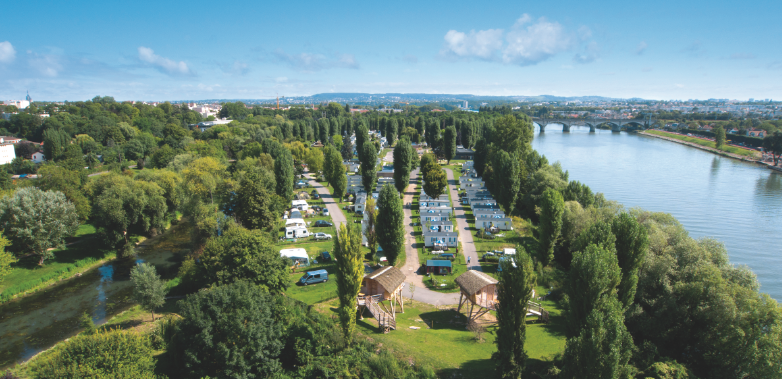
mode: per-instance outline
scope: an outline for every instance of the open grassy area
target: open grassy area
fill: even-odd
[[[46,260],[43,266],[38,266],[38,258],[34,256],[23,258],[12,264],[12,270],[6,278],[0,282],[0,302],[7,301],[13,296],[38,289],[57,281],[87,270],[115,257],[115,251],[100,249],[101,244],[98,238],[95,226],[88,224],[82,224],[73,237],[66,238],[66,247],[54,250],[54,258]]]
[[[366,312],[364,320],[357,320],[357,332],[360,338],[370,338],[407,360],[430,365],[438,371],[440,378],[484,378],[493,376],[495,363],[491,360],[491,354],[495,352],[496,323],[488,323],[489,319],[483,320],[486,331],[481,342],[476,339],[474,334],[466,329],[468,308],[457,312],[454,307],[440,308],[406,299],[405,304],[405,313],[396,313],[397,329],[385,334],[379,332],[376,321]],[[525,348],[529,356],[528,365],[533,372],[543,361],[550,361],[554,355],[563,351],[565,343],[563,320],[557,305],[554,301],[543,301],[543,305],[550,313],[551,318],[549,324],[535,323],[533,318],[528,318]],[[319,304],[315,307],[321,312],[335,314],[338,301],[333,301]],[[420,328],[415,331],[411,326]]]
[[[716,149],[716,142],[710,140],[678,134],[655,130],[647,130],[646,133],[675,139],[711,148]],[[718,150],[733,154],[749,157],[758,157],[760,153],[754,151],[732,146],[724,145]]]

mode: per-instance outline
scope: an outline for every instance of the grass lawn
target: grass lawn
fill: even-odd
[[[35,289],[79,272],[85,271],[103,261],[115,258],[115,252],[101,249],[95,226],[88,224],[82,224],[74,235],[66,239],[66,248],[54,250],[54,258],[46,260],[43,266],[38,266],[38,258],[34,256],[23,258],[11,265],[12,270],[9,274],[0,284],[0,302],[8,300],[11,296]]]
[[[485,324],[487,331],[483,335],[484,342],[477,341],[474,334],[466,329],[466,314],[469,310],[462,309],[462,313],[457,313],[455,308],[440,309],[427,304],[406,300],[405,305],[405,313],[396,313],[397,329],[387,334],[380,333],[375,320],[366,313],[364,320],[357,320],[357,332],[360,338],[370,338],[401,357],[434,367],[438,372],[440,377],[481,378],[491,377],[495,366],[490,355],[497,350],[494,342],[496,331],[496,324]],[[565,343],[563,320],[556,303],[546,300],[543,305],[550,313],[550,322],[546,324],[539,324],[530,319],[527,324],[526,341],[525,348],[529,356],[528,364],[532,371],[541,362],[550,360],[554,355],[563,351]],[[338,301],[333,301],[316,305],[320,312],[335,314]],[[414,331],[410,326],[421,328]]]
[[[646,133],[675,139],[696,144],[707,147],[716,149],[716,142],[700,138],[686,136],[678,134],[655,130],[647,130]],[[754,151],[732,146],[724,145],[717,150],[720,150],[728,153],[750,157],[758,157],[760,153]]]

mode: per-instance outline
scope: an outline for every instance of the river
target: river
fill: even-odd
[[[570,133],[563,133],[560,126],[550,124],[542,135],[537,127],[532,145],[551,162],[559,161],[568,172],[570,180],[577,180],[590,186],[593,191],[604,193],[607,199],[617,201],[627,208],[640,207],[648,210],[669,213],[676,217],[694,238],[712,237],[724,243],[733,264],[746,265],[755,272],[761,285],[761,290],[778,301],[782,300],[782,246],[779,239],[782,234],[782,175],[762,166],[712,154],[698,149],[659,139],[631,133],[613,133],[608,129],[590,133],[588,127],[571,127]]]
[[[98,325],[135,304],[132,300],[132,288],[129,278],[130,269],[137,263],[146,261],[155,265],[161,275],[172,276],[189,242],[188,231],[183,223],[159,237],[145,241],[137,251],[138,255],[134,258],[113,261],[86,272],[82,275],[28,296],[0,305],[0,370],[23,361],[80,331],[80,317],[86,312],[91,316],[94,323]]]

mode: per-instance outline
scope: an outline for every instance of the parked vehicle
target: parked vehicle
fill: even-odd
[[[320,199],[320,196],[317,192],[313,190],[311,194],[311,198],[314,199]]]
[[[306,285],[319,283],[328,281],[328,272],[325,270],[317,270],[311,271],[306,273],[301,277],[299,281],[302,285]]]
[[[359,216],[363,216],[364,212],[361,210],[359,210],[354,213]]]
[[[501,272],[502,270],[502,262],[508,260],[509,260],[514,268],[518,267],[516,266],[514,258],[511,256],[503,256],[499,258],[497,269],[497,272]]]
[[[329,227],[333,226],[333,224],[327,221],[323,220],[317,220],[319,221],[315,221],[313,225],[315,227]]]
[[[330,216],[329,211],[326,209],[324,209],[323,212],[323,216]]]
[[[323,262],[324,261],[331,261],[331,257],[329,252],[325,251],[324,250],[321,254]]]
[[[489,257],[494,257],[495,255],[495,254],[491,252],[489,252],[485,253],[482,257],[482,258],[484,261]]]
[[[315,233],[314,236],[315,240],[331,240],[332,238],[333,237],[329,234],[325,233]]]

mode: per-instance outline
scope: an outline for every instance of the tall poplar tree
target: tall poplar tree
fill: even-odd
[[[498,350],[492,354],[492,359],[496,361],[498,374],[502,378],[521,378],[527,356],[524,348],[526,336],[526,318],[528,303],[532,296],[532,291],[536,284],[536,275],[533,268],[532,260],[522,246],[517,246],[516,267],[508,260],[501,261],[502,270],[499,276],[498,291],[498,301],[501,305],[497,311],[497,330],[495,342]]]
[[[377,173],[376,160],[377,154],[375,147],[372,143],[365,143],[361,152],[361,167],[362,183],[365,191],[369,194],[373,192],[377,182]]]
[[[337,275],[335,277],[340,305],[338,312],[345,340],[349,345],[352,341],[356,320],[356,298],[361,287],[361,282],[364,274],[363,257],[361,250],[362,237],[360,228],[353,224],[341,224],[337,233],[333,254],[335,258]]]
[[[401,194],[403,194],[409,183],[410,173],[412,169],[411,155],[412,147],[408,138],[402,137],[398,142],[394,149],[393,156],[394,160],[393,164],[394,168],[394,183],[397,190]]]
[[[276,184],[276,193],[287,201],[291,199],[293,195],[293,184],[295,172],[292,154],[288,149],[283,149],[283,151],[278,155],[274,165]]]
[[[378,242],[391,265],[395,264],[400,253],[404,252],[404,217],[402,201],[399,196],[398,192],[392,186],[387,184],[381,189],[378,200],[377,234],[378,238]]]
[[[540,256],[545,266],[549,265],[553,262],[554,254],[554,248],[560,236],[562,225],[562,218],[564,211],[564,201],[562,195],[556,189],[548,189],[542,194],[541,205],[541,211],[539,227],[539,236]]]

